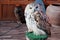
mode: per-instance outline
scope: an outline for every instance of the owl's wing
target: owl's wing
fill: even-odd
[[[45,32],[49,35],[47,36],[51,36],[51,24],[49,23],[49,19],[46,14],[45,16],[44,14],[43,19],[43,25],[45,28]]]
[[[44,14],[44,27],[46,28],[46,32],[48,35],[49,37],[51,34],[51,24],[49,23],[49,19],[46,14],[45,16]]]
[[[37,28],[44,30],[47,34],[51,34],[51,33],[50,29],[51,25],[49,22],[49,20],[47,16],[46,15],[36,14],[35,16],[35,20],[37,23]],[[37,15],[38,15],[38,16],[37,17]]]
[[[37,24],[37,26],[39,29],[43,29],[43,24],[42,26],[43,22],[43,15],[42,17],[41,13],[35,13],[35,14],[34,18]]]

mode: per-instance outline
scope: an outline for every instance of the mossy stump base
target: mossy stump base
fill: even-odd
[[[49,37],[46,35],[37,35],[37,36],[32,33],[34,32],[26,32],[26,36],[28,39],[29,40],[45,40]]]

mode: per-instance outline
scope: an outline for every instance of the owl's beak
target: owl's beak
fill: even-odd
[[[33,11],[36,12],[36,10]]]
[[[36,14],[40,12],[36,11],[33,13]]]

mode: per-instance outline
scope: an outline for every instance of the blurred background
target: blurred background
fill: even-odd
[[[25,33],[27,29],[25,24],[19,24],[19,25],[17,24],[19,22],[25,23],[25,18],[24,18],[24,10],[26,6],[28,3],[34,2],[35,0],[0,0],[0,40],[27,40],[25,39]],[[52,33],[52,37],[48,38],[48,40],[60,40],[60,28],[54,28],[55,27],[51,28],[52,31],[51,32]],[[60,0],[42,0],[44,4],[46,10],[47,6],[54,3],[60,3]],[[20,10],[20,14],[19,13],[15,15],[15,13],[17,13],[17,10],[14,9],[17,8]],[[14,10],[16,11],[14,12]],[[56,32],[58,32],[58,34]],[[17,7],[20,7],[20,8]],[[55,29],[57,29],[55,30]],[[37,0],[36,0],[37,1]],[[19,14],[19,15],[18,14]],[[17,16],[17,17],[16,17]]]

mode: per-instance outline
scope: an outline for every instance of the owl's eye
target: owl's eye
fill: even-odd
[[[36,10],[38,7],[37,5]]]
[[[29,8],[32,9],[32,7]]]

